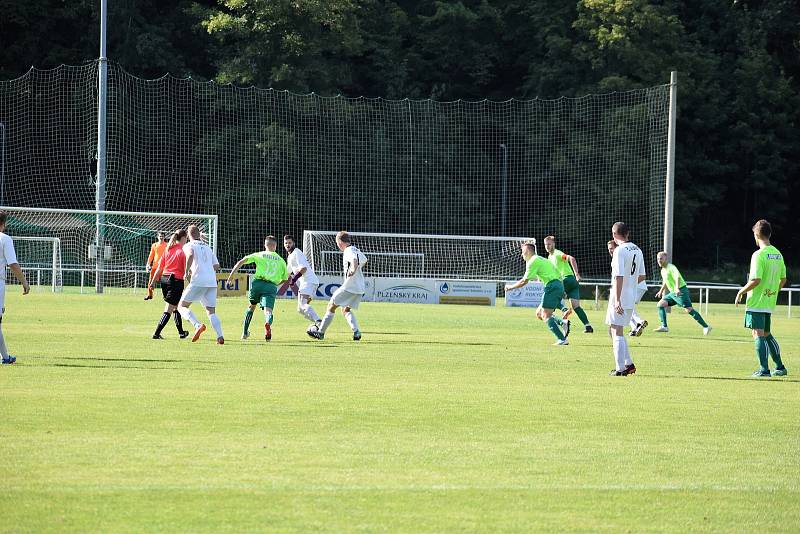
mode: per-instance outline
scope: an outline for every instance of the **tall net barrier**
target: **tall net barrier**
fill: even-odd
[[[106,210],[219,214],[220,239],[219,258],[226,268],[246,253],[260,249],[265,235],[300,234],[309,228],[344,229],[354,232],[494,236],[556,236],[558,248],[576,257],[585,277],[608,277],[607,242],[613,222],[623,220],[632,228],[632,239],[644,249],[652,274],[663,234],[669,86],[574,98],[465,102],[449,102],[329,97],[200,82],[168,76],[155,80],[141,80],[113,64],[109,66],[107,193]],[[0,118],[5,134],[3,185],[0,200],[5,205],[87,209],[95,207],[97,64],[43,71],[33,70],[15,80],[0,83]]]
[[[121,287],[144,287],[149,279],[145,267],[151,245],[155,240],[158,232],[163,232],[167,241],[174,230],[193,224],[197,225],[212,248],[217,248],[216,215],[190,214],[171,214],[82,210],[64,210],[39,208],[2,207],[8,214],[5,231],[13,237],[19,264],[27,274],[37,276],[30,283],[52,284],[51,272],[56,273],[55,290],[65,286],[94,286],[98,267],[97,256],[101,255],[101,268],[105,285]],[[101,232],[103,245],[98,249],[96,245],[98,228]],[[53,243],[57,244],[57,271],[52,269],[56,255]]]
[[[385,277],[456,279],[493,281],[500,282],[519,278],[524,271],[525,263],[521,256],[520,244],[527,243],[537,244],[535,238],[404,234],[368,233],[351,232],[353,243],[367,255],[368,261],[363,270],[368,276]],[[310,230],[303,233],[303,250],[317,274],[341,276],[343,272],[343,254],[336,245],[335,237],[338,232]]]
[[[59,238],[43,236],[25,236],[15,235],[14,240],[14,246],[19,264],[32,288],[42,288],[55,292],[61,291],[63,287],[63,278],[61,248],[61,242]],[[18,283],[17,279],[6,271],[6,280],[10,283],[14,284]]]

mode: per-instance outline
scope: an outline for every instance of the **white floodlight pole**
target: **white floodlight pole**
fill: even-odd
[[[107,0],[101,0],[101,20],[99,70],[98,117],[97,168],[96,197],[96,211],[101,212],[105,211],[106,180],[106,127],[107,119],[106,112],[108,81],[106,44],[107,22]],[[103,281],[104,257],[104,227],[105,223],[103,213],[98,213],[96,217],[96,293],[103,293],[104,286]]]
[[[676,132],[677,104],[677,71],[672,71],[670,82],[669,115],[669,124],[667,148],[666,182],[665,203],[665,219],[663,241],[663,249],[667,254],[668,261],[672,261],[673,247],[674,192],[675,170],[675,154]]]

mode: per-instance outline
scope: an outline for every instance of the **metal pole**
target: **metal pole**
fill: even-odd
[[[677,104],[677,72],[672,70],[670,83],[669,116],[669,124],[667,150],[666,188],[665,197],[665,214],[663,244],[663,249],[667,254],[668,261],[672,262],[673,240],[674,187],[675,173],[675,150],[676,128]]]
[[[502,187],[502,204],[501,227],[501,235],[506,237],[507,233],[506,221],[507,219],[507,173],[508,151],[507,145],[504,143],[500,145],[503,155],[501,171]]]
[[[5,160],[5,136],[6,138],[5,129],[5,124],[0,121],[0,130],[2,131],[2,135],[0,138],[0,204],[2,204],[4,199],[4,182]]]
[[[101,0],[101,21],[99,71],[98,116],[97,172],[96,195],[96,210],[105,211],[106,181],[106,131],[107,119],[106,112],[108,81],[106,47],[107,19],[107,0]],[[97,246],[96,265],[96,275],[95,284],[97,293],[103,293],[104,246],[104,216],[101,212],[96,215],[96,242]]]

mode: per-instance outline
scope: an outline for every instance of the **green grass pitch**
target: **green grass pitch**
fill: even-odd
[[[658,319],[652,301],[640,307],[651,326],[643,336],[631,340],[631,351],[640,372],[629,378],[608,377],[613,361],[601,311],[588,310],[597,332],[587,336],[575,327],[568,347],[553,347],[551,333],[526,309],[364,303],[358,313],[365,340],[352,343],[345,321],[338,315],[324,342],[310,340],[292,302],[278,302],[273,342],[264,343],[257,313],[250,341],[239,341],[245,299],[220,299],[219,311],[228,342],[217,347],[211,328],[197,344],[179,340],[171,322],[162,341],[149,339],[163,303],[141,301],[141,295],[22,295],[10,287],[2,329],[17,365],[0,367],[0,532],[407,531],[609,531],[798,532],[800,518],[800,318],[788,319],[782,307],[772,322],[790,376],[765,380],[747,378],[757,366],[749,332],[742,327],[742,309],[713,304],[708,319],[715,329],[707,339],[690,316],[670,313],[670,334],[653,334]]]

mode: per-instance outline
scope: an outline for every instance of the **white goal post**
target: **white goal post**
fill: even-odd
[[[40,242],[46,239],[53,243],[57,242],[60,279],[56,286],[68,285],[81,286],[96,281],[98,276],[102,276],[103,284],[112,287],[143,287],[147,282],[146,264],[150,247],[159,232],[163,232],[167,240],[175,230],[194,224],[199,227],[210,247],[216,252],[218,241],[218,216],[210,214],[167,213],[16,207],[0,207],[7,212],[6,232],[17,244]],[[20,266],[31,261],[18,251]],[[98,234],[102,236],[102,248],[98,251],[97,242]]]
[[[56,237],[30,236],[14,236],[13,240],[18,263],[27,276],[30,285],[42,285],[42,271],[49,275],[49,284],[53,292],[61,291],[63,287],[63,280],[61,246],[61,240]],[[37,276],[32,280],[34,272]],[[13,280],[7,276],[6,280]]]
[[[531,237],[508,237],[389,233],[348,232],[356,246],[369,258],[364,270],[367,275],[381,277],[414,278],[429,278],[502,282],[520,278],[526,265],[521,257],[520,244],[531,243],[536,247],[536,239]],[[336,231],[305,230],[303,236],[303,249],[317,275],[342,275],[342,255],[335,242]]]

